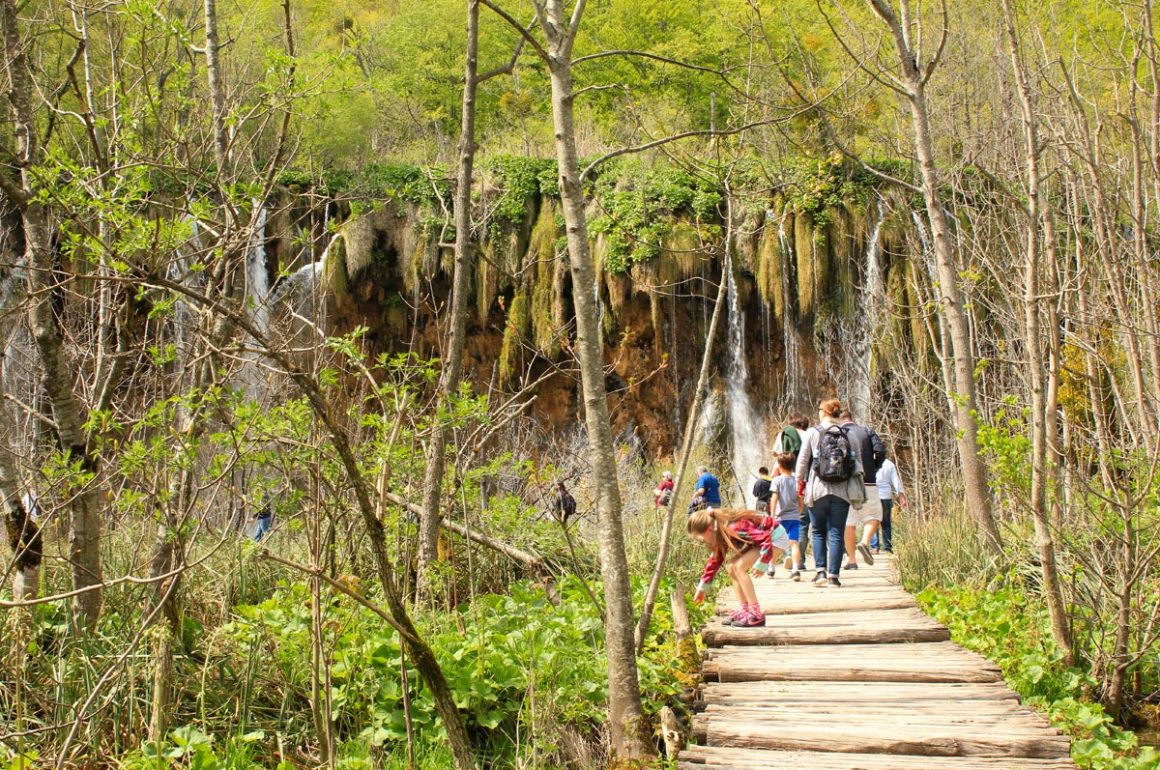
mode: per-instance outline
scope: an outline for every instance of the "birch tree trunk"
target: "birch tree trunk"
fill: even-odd
[[[73,599],[73,608],[78,625],[91,628],[100,614],[102,598],[100,495],[95,482],[97,464],[89,449],[87,437],[83,427],[87,420],[84,406],[74,390],[74,368],[65,355],[61,331],[53,308],[54,282],[52,242],[48,212],[39,199],[40,186],[35,176],[42,158],[32,101],[32,80],[26,57],[26,41],[22,39],[18,25],[17,4],[12,0],[3,0],[0,11],[4,37],[5,61],[9,82],[8,98],[13,124],[17,161],[21,171],[19,204],[23,222],[30,298],[29,319],[35,344],[42,363],[43,386],[50,405],[60,450],[67,461],[89,480],[80,482],[72,499],[69,538],[69,559],[74,590],[80,589]]]
[[[420,597],[431,598],[431,565],[438,557],[438,541],[441,516],[440,508],[447,436],[447,427],[440,419],[440,414],[459,387],[466,332],[471,252],[471,196],[475,147],[475,123],[477,80],[479,0],[468,0],[466,54],[459,148],[459,163],[454,208],[456,234],[448,342],[444,356],[436,414],[436,428],[428,447],[422,511],[419,527],[418,570],[418,592]]]
[[[961,292],[947,216],[940,199],[938,167],[935,160],[925,92],[926,79],[937,64],[937,58],[931,61],[924,72],[920,67],[920,53],[912,46],[909,28],[909,8],[907,0],[902,0],[903,19],[899,19],[890,0],[867,0],[873,10],[888,26],[898,51],[902,84],[911,114],[916,154],[919,163],[924,201],[931,226],[939,285],[940,309],[950,334],[953,355],[955,391],[952,396],[957,448],[964,478],[967,510],[991,546],[998,552],[1001,547],[1001,537],[993,516],[986,470],[979,456],[977,434],[977,393],[969,325]]]
[[[580,368],[589,453],[599,513],[598,541],[606,608],[605,628],[608,674],[610,742],[613,755],[611,767],[653,755],[644,722],[633,639],[634,628],[630,578],[624,545],[622,509],[604,376],[604,362],[598,312],[593,291],[596,276],[590,249],[574,125],[574,98],[571,57],[573,45],[584,7],[584,0],[577,1],[570,20],[564,14],[564,0],[550,0],[544,5],[536,1],[542,28],[549,43],[547,62],[550,76],[554,132],[563,213],[565,221],[577,327],[577,351]]]
[[[1024,342],[1027,358],[1027,376],[1031,392],[1031,432],[1032,444],[1030,494],[1030,510],[1034,524],[1043,580],[1043,587],[1054,639],[1066,655],[1069,665],[1072,659],[1073,642],[1067,612],[1062,593],[1047,503],[1048,460],[1047,453],[1049,418],[1044,354],[1040,321],[1042,299],[1040,295],[1040,224],[1042,213],[1040,168],[1041,150],[1033,97],[1020,51],[1010,0],[1002,0],[1008,51],[1015,76],[1024,132],[1027,181],[1026,223],[1024,265]]]

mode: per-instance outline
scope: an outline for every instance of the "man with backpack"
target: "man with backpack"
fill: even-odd
[[[661,480],[658,485],[654,490],[654,500],[655,506],[658,510],[667,507],[670,503],[674,487],[673,475],[670,470],[663,471]]]
[[[866,563],[872,565],[874,560],[869,546],[871,538],[877,531],[883,517],[883,513],[875,475],[886,458],[886,448],[881,438],[872,428],[855,423],[850,409],[841,411],[839,419],[842,429],[846,431],[852,448],[862,461],[865,501],[861,507],[852,511],[847,519],[844,539],[847,558],[846,569],[858,569],[856,553],[861,554]],[[864,524],[862,541],[856,541],[856,528]]]
[[[567,491],[564,481],[558,481],[556,487],[556,492],[554,506],[554,510],[557,517],[562,524],[566,524],[568,519],[576,513],[576,499]]]

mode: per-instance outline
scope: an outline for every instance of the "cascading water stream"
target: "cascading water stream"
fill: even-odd
[[[254,205],[258,208],[246,258],[246,308],[254,328],[264,335],[269,329],[269,296],[270,292],[265,235],[267,216],[266,205],[255,201]],[[239,378],[249,398],[261,401],[266,391],[266,383],[259,360],[260,354],[255,352],[247,354],[239,372]]]
[[[880,234],[885,218],[885,211],[880,200],[877,205],[877,218],[870,234],[865,255],[864,279],[859,303],[861,311],[861,326],[859,338],[858,372],[852,384],[851,398],[856,416],[869,419],[871,406],[872,362],[873,346],[880,327],[881,309],[885,300],[880,261]]]
[[[247,257],[247,306],[250,311],[252,321],[257,329],[262,332],[267,331],[269,326],[269,283],[265,234],[267,219],[267,210],[265,205],[260,205],[254,232],[251,237],[250,247]]]
[[[725,393],[728,406],[733,471],[741,485],[740,491],[748,492],[750,475],[760,466],[763,453],[764,421],[754,408],[748,393],[748,372],[745,356],[746,349],[744,319],[740,309],[736,282],[731,259],[727,254],[724,267],[728,308],[728,342],[725,353]],[[734,488],[732,484],[723,484],[724,489]]]

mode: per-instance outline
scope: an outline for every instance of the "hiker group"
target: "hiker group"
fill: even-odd
[[[881,549],[892,553],[892,514],[894,501],[905,507],[904,490],[896,466],[889,460],[884,442],[870,426],[858,424],[837,398],[822,400],[813,427],[805,416],[793,418],[778,434],[773,447],[775,473],[762,466],[752,490],[756,509],[721,508],[720,486],[717,479],[702,466],[690,506],[687,526],[689,534],[705,543],[712,553],[696,588],[695,601],[703,601],[707,585],[724,565],[740,602],[727,623],[734,626],[757,627],[765,625],[752,577],[774,577],[776,565],[781,564],[795,582],[806,572],[806,546],[812,546],[815,587],[840,588],[842,570],[857,570],[859,556],[869,566]]]

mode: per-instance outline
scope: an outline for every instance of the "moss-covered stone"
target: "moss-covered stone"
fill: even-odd
[[[659,283],[671,285],[699,274],[705,257],[701,233],[696,224],[685,220],[676,220],[661,241],[657,275]]]
[[[558,207],[550,198],[543,203],[529,239],[528,259],[531,263],[532,286],[531,291],[531,325],[533,338],[537,348],[550,358],[556,357],[560,351],[560,329],[557,322],[556,270],[559,260],[556,254],[556,245],[559,238],[556,215]]]
[[[529,335],[530,323],[529,302],[525,293],[517,292],[509,305],[500,354],[498,373],[501,386],[509,385],[521,372],[525,358],[524,347]]]
[[[351,300],[347,267],[347,258],[348,250],[347,235],[345,231],[337,236],[331,243],[323,269],[323,282],[324,292],[329,294],[336,308],[341,310],[347,307]]]
[[[826,298],[832,285],[832,274],[829,251],[828,235],[826,228],[815,228],[812,215],[807,212],[797,212],[794,218],[794,234],[793,238],[797,268],[798,310],[802,320],[812,319],[820,308],[820,302]]]

